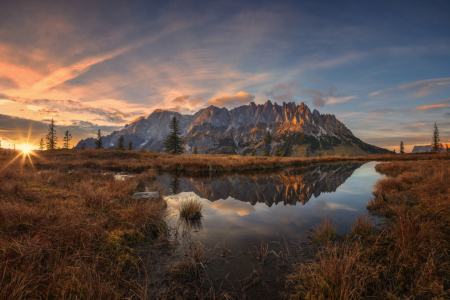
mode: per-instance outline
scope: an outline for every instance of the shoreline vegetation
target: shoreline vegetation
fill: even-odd
[[[291,295],[291,299],[449,299],[450,295],[450,201],[448,180],[450,175],[450,161],[400,161],[379,163],[375,170],[388,176],[377,181],[374,187],[374,198],[368,202],[369,215],[377,215],[385,218],[380,227],[375,225],[370,216],[362,216],[356,220],[351,233],[338,238],[328,233],[334,230],[327,219],[321,225],[315,228],[314,238],[321,246],[312,261],[294,264],[292,273],[287,276],[288,282],[295,291]]]
[[[282,286],[282,299],[356,299],[369,298],[380,299],[429,298],[444,299],[449,297],[450,279],[449,251],[450,239],[450,203],[448,179],[450,175],[450,163],[448,154],[412,154],[353,157],[284,158],[276,157],[245,157],[221,155],[173,155],[136,151],[55,150],[42,152],[32,156],[32,165],[27,158],[0,157],[0,270],[0,299],[46,298],[121,299],[146,299],[156,291],[149,289],[147,280],[134,279],[144,263],[135,253],[135,246],[166,244],[168,235],[166,202],[162,199],[164,188],[153,183],[157,175],[161,171],[210,172],[257,170],[347,161],[384,161],[376,165],[376,170],[387,175],[374,185],[374,198],[368,203],[369,215],[357,218],[351,234],[338,236],[332,220],[326,219],[313,230],[313,259],[297,261],[285,253],[287,266]],[[132,198],[133,193],[144,191],[146,187],[160,192],[160,199],[145,201]],[[211,289],[206,293],[192,294],[192,298],[217,299],[228,299],[227,292],[211,293],[212,285],[207,285]],[[194,282],[206,263],[204,252],[197,249],[192,257],[202,259],[195,263]],[[138,174],[124,180],[114,180],[115,172],[129,172]],[[184,291],[185,277],[172,280],[176,291]],[[374,225],[370,215],[377,215],[386,219],[379,227]],[[168,290],[163,293],[165,299],[178,298],[180,294],[173,295]],[[268,255],[269,250],[261,250]]]
[[[330,163],[352,161],[404,161],[413,160],[450,159],[449,153],[427,153],[393,154],[359,156],[355,157],[345,156],[307,157],[298,158],[269,156],[211,155],[197,155],[193,154],[179,155],[166,154],[147,151],[88,150],[50,150],[37,153],[33,158],[34,166],[38,169],[51,169],[68,170],[82,168],[118,172],[140,173],[150,169],[160,172],[181,172],[204,173],[239,171],[266,170],[289,167],[304,166],[321,163]]]

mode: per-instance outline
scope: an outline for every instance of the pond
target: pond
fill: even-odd
[[[349,233],[358,215],[367,214],[366,207],[367,203],[372,196],[373,184],[383,176],[375,171],[376,162],[347,162],[344,163],[315,165],[301,168],[280,169],[267,172],[236,173],[209,175],[178,176],[171,174],[161,175],[156,181],[168,188],[166,197],[171,215],[169,219],[169,227],[173,228],[176,236],[183,236],[179,249],[175,252],[180,257],[186,254],[187,245],[193,240],[199,242],[212,253],[212,259],[206,270],[211,281],[231,290],[242,289],[242,283],[261,266],[261,261],[255,260],[255,253],[264,251],[275,253],[288,243],[294,242],[297,246],[308,241],[308,230],[325,218],[331,218],[339,234]],[[190,198],[197,199],[203,203],[204,211],[200,222],[195,224],[187,224],[179,218],[179,202]],[[263,279],[269,282],[277,282],[272,271]]]
[[[375,171],[376,162],[363,163],[351,162],[349,163],[318,165],[305,168],[279,170],[269,173],[225,174],[221,176],[199,177],[175,177],[168,175],[161,176],[157,181],[168,187],[168,201],[172,214],[177,217],[179,202],[191,198],[201,200],[204,208],[201,229],[194,228],[201,243],[208,247],[213,247],[225,240],[228,249],[238,251],[265,242],[296,239],[294,240],[307,241],[308,234],[307,230],[320,222],[321,218],[327,217],[332,219],[340,234],[349,233],[357,216],[365,214],[367,202],[372,195],[373,184],[382,176]]]

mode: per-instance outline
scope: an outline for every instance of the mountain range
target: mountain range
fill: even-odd
[[[169,132],[169,124],[173,117],[177,118],[183,138],[185,153],[191,153],[195,147],[200,154],[226,154],[231,148],[235,154],[246,155],[255,149],[256,155],[261,155],[265,146],[264,138],[268,130],[273,138],[270,148],[272,154],[278,146],[283,156],[303,157],[308,156],[335,155],[348,155],[352,156],[389,153],[391,151],[363,142],[358,138],[342,123],[334,115],[326,114],[321,114],[316,110],[311,111],[304,103],[298,105],[294,102],[284,103],[280,105],[269,100],[264,104],[257,105],[253,102],[230,110],[213,106],[201,109],[193,115],[189,115],[167,110],[155,110],[148,116],[139,117],[119,131],[115,131],[103,137],[103,144],[105,148],[116,148],[120,137],[124,135],[126,146],[131,140],[135,150],[149,150],[159,152],[164,152],[164,140]],[[80,150],[84,143],[87,148],[95,149],[95,138],[87,138],[79,142],[75,148]]]

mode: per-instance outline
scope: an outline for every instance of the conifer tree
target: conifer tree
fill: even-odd
[[[270,145],[272,141],[272,137],[269,131],[268,130],[266,134],[264,139],[265,145],[263,155],[266,156],[270,156]]]
[[[393,150],[394,154],[396,154],[396,150],[395,149]]]
[[[0,149],[2,149],[1,145],[2,141],[1,139],[0,141]]]
[[[118,143],[117,150],[126,150],[125,147],[124,141],[124,137],[123,135],[119,138]]]
[[[170,131],[166,138],[164,142],[165,148],[166,153],[178,155],[176,154],[182,154],[183,152],[182,141],[180,136],[181,132],[179,128],[179,123],[175,116],[174,116],[171,121],[170,126]]]
[[[86,142],[85,144],[84,142],[81,146],[81,150],[86,150],[87,148]]]
[[[431,147],[433,152],[439,152],[440,150],[440,140],[438,128],[436,122],[435,123],[433,133],[432,142]]]
[[[63,141],[64,139],[64,147],[65,149],[69,149],[70,144],[69,143],[72,138],[72,137],[71,133],[67,130],[65,133],[64,137]]]
[[[255,156],[255,149],[252,149],[250,153],[251,156]]]
[[[48,133],[46,137],[47,141],[47,150],[52,150],[56,149],[57,139],[56,133],[56,129],[55,128],[57,127],[54,122],[53,117],[49,126]]]
[[[275,154],[274,155],[278,157],[282,156],[281,155],[281,151],[279,147],[280,146],[277,146],[275,152]]]
[[[45,147],[44,142],[42,137],[39,144],[39,148],[38,149],[42,151],[44,150],[44,145]]]
[[[175,177],[174,179],[173,177],[173,180],[170,185],[172,192],[173,195],[178,194],[179,188],[179,182],[180,180]]]
[[[403,154],[404,152],[404,146],[403,141],[401,141],[400,146],[400,153]]]
[[[196,147],[194,147],[192,154],[198,154],[198,152]]]
[[[229,147],[228,151],[228,155],[234,155],[235,154],[232,147]]]
[[[104,148],[103,146],[102,139],[101,130],[99,129],[98,131],[97,138],[95,142],[95,149],[100,150]]]
[[[129,143],[128,150],[133,150],[133,145],[131,140]]]
[[[272,137],[269,131],[267,131],[265,137],[265,144],[267,145],[271,144],[272,140]]]

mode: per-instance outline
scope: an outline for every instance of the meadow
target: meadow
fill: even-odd
[[[135,200],[131,196],[134,192],[141,191],[144,184],[151,184],[155,174],[151,169],[130,180],[115,181],[112,173],[105,174],[101,169],[78,166],[69,172],[65,171],[58,160],[51,161],[50,156],[45,156],[47,161],[45,165],[22,164],[22,157],[11,163],[9,157],[1,157],[0,165],[0,299],[106,299],[143,298],[142,294],[145,290],[141,283],[130,278],[129,274],[138,268],[139,262],[134,255],[132,247],[140,243],[155,243],[166,235],[166,204],[162,198],[151,201]]]
[[[43,152],[27,157],[0,156],[0,279],[0,299],[66,299],[144,299],[149,296],[145,281],[134,279],[142,264],[134,249],[137,245],[158,243],[167,239],[166,204],[163,198],[164,188],[153,183],[160,171],[195,172],[218,172],[267,169],[344,161],[385,161],[377,165],[376,170],[387,175],[374,186],[375,197],[368,205],[369,212],[387,218],[382,226],[375,227],[369,215],[358,219],[351,234],[344,236],[337,236],[331,219],[314,228],[314,243],[319,250],[312,261],[291,262],[286,279],[287,297],[297,299],[358,299],[372,297],[376,299],[432,298],[441,299],[448,297],[449,282],[450,204],[448,193],[448,180],[450,173],[450,162],[446,154],[414,154],[355,157],[337,157],[297,158],[214,155],[186,155],[176,156],[143,151],[95,151],[57,150]],[[131,197],[136,192],[143,191],[145,186],[160,192],[161,198],[150,201],[137,200]],[[113,179],[117,172],[133,173],[137,176],[122,181]],[[216,293],[212,298],[225,299],[227,294]]]
[[[336,156],[297,158],[289,157],[261,156],[217,155],[174,155],[145,151],[89,150],[54,150],[50,151],[43,151],[33,158],[33,162],[36,169],[51,169],[65,171],[82,168],[118,172],[126,172],[139,173],[151,169],[155,171],[190,172],[219,172],[240,171],[273,169],[294,166],[303,166],[313,164],[352,161],[375,161],[449,159],[450,155],[443,153],[438,154],[428,153],[373,155],[353,157],[347,156]],[[10,160],[6,158],[0,158],[0,160]]]

